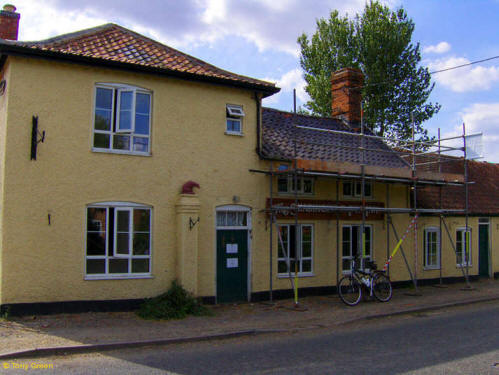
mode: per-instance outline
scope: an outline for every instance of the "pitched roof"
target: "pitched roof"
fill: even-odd
[[[263,91],[269,95],[281,90],[272,83],[240,75],[227,71],[134,32],[118,25],[110,23],[100,26],[35,42],[9,41],[0,39],[0,53],[7,53],[13,49],[55,57],[74,58],[82,58],[88,61],[114,63],[123,65],[140,70],[144,68],[154,69],[156,71],[192,79],[209,80],[239,86],[249,87]]]
[[[469,213],[476,215],[499,215],[499,164],[484,162],[468,161],[468,180],[475,183],[469,185]],[[464,187],[446,186],[442,188],[442,208],[447,209],[465,209],[465,194]],[[418,188],[417,197],[418,208],[439,208],[440,196],[439,187],[429,186],[422,188]],[[463,161],[461,160],[455,163],[450,163],[462,168]]]
[[[295,156],[294,147],[294,141],[296,137],[296,157],[300,159],[332,161],[360,164],[362,160],[362,152],[358,149],[361,145],[360,137],[346,134],[339,134],[296,128],[294,124],[310,127],[356,133],[352,128],[338,119],[317,117],[295,114],[268,108],[262,108],[262,150],[263,156],[274,159],[293,160]],[[365,148],[383,150],[383,152],[365,151],[366,158],[365,163],[366,165],[396,168],[407,168],[409,164],[406,163],[382,141],[377,139],[365,138]]]

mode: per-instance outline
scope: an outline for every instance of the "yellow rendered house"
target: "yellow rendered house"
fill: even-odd
[[[361,72],[346,68],[332,76],[333,118],[309,117],[262,107],[261,100],[280,91],[271,83],[228,72],[113,23],[37,42],[17,42],[17,28],[18,14],[11,7],[0,11],[0,132],[0,308],[10,308],[13,313],[131,308],[144,299],[164,292],[175,278],[194,295],[212,303],[255,300],[290,296],[289,271],[298,273],[300,295],[334,292],[339,278],[350,271],[353,258],[362,257],[376,261],[380,269],[416,214],[417,226],[402,243],[407,265],[399,252],[390,263],[390,276],[395,283],[415,279],[420,283],[462,279],[464,275],[492,277],[499,272],[499,250],[494,243],[499,237],[498,165],[469,161],[467,179],[479,178],[469,189],[471,204],[466,208],[458,198],[467,184],[461,170],[447,169],[414,173],[410,162],[381,139],[358,137],[364,132],[360,117],[360,93],[348,89],[362,81]],[[413,187],[418,191],[419,201],[413,202]],[[439,190],[448,191],[438,205]],[[453,165],[463,165],[460,158]]]

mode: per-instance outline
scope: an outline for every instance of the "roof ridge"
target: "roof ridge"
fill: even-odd
[[[288,111],[283,110],[269,107],[262,106],[262,109],[270,110],[287,114],[290,114],[305,117],[307,118],[320,119],[334,120],[340,122],[341,122],[341,120],[336,118],[325,116],[320,116],[310,115]]]

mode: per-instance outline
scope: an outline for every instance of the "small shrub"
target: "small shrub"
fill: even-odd
[[[137,315],[144,319],[166,320],[175,319],[182,319],[190,315],[198,316],[207,315],[211,315],[211,311],[200,303],[192,294],[187,291],[175,280],[174,280],[169,290],[165,293],[153,298],[148,299],[142,304],[137,312]]]

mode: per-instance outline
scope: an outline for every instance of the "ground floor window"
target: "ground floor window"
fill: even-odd
[[[440,251],[440,235],[439,228],[435,227],[429,227],[425,228],[424,235],[424,264],[425,268],[430,269],[438,269],[440,266],[440,259],[439,255]]]
[[[461,228],[457,228],[456,233],[456,264],[459,266],[467,266],[465,265],[471,266],[471,253],[472,255],[471,246],[471,227],[466,231],[465,227]],[[467,242],[468,246],[465,246]]]
[[[151,208],[146,206],[123,202],[91,204],[87,209],[86,246],[86,275],[92,277],[112,277],[145,275],[150,274],[151,252]]]
[[[360,259],[362,256],[362,244],[361,225],[344,225],[342,228],[342,266],[343,272],[350,272],[352,269],[352,259]],[[364,225],[365,241],[365,259],[371,260],[372,248],[372,229],[371,225]],[[360,267],[360,264],[356,264]]]
[[[280,224],[278,227],[278,274],[283,275],[288,275],[290,271],[294,274],[297,268],[299,274],[311,274],[313,270],[313,225],[309,224],[301,224],[297,225],[285,224]]]

